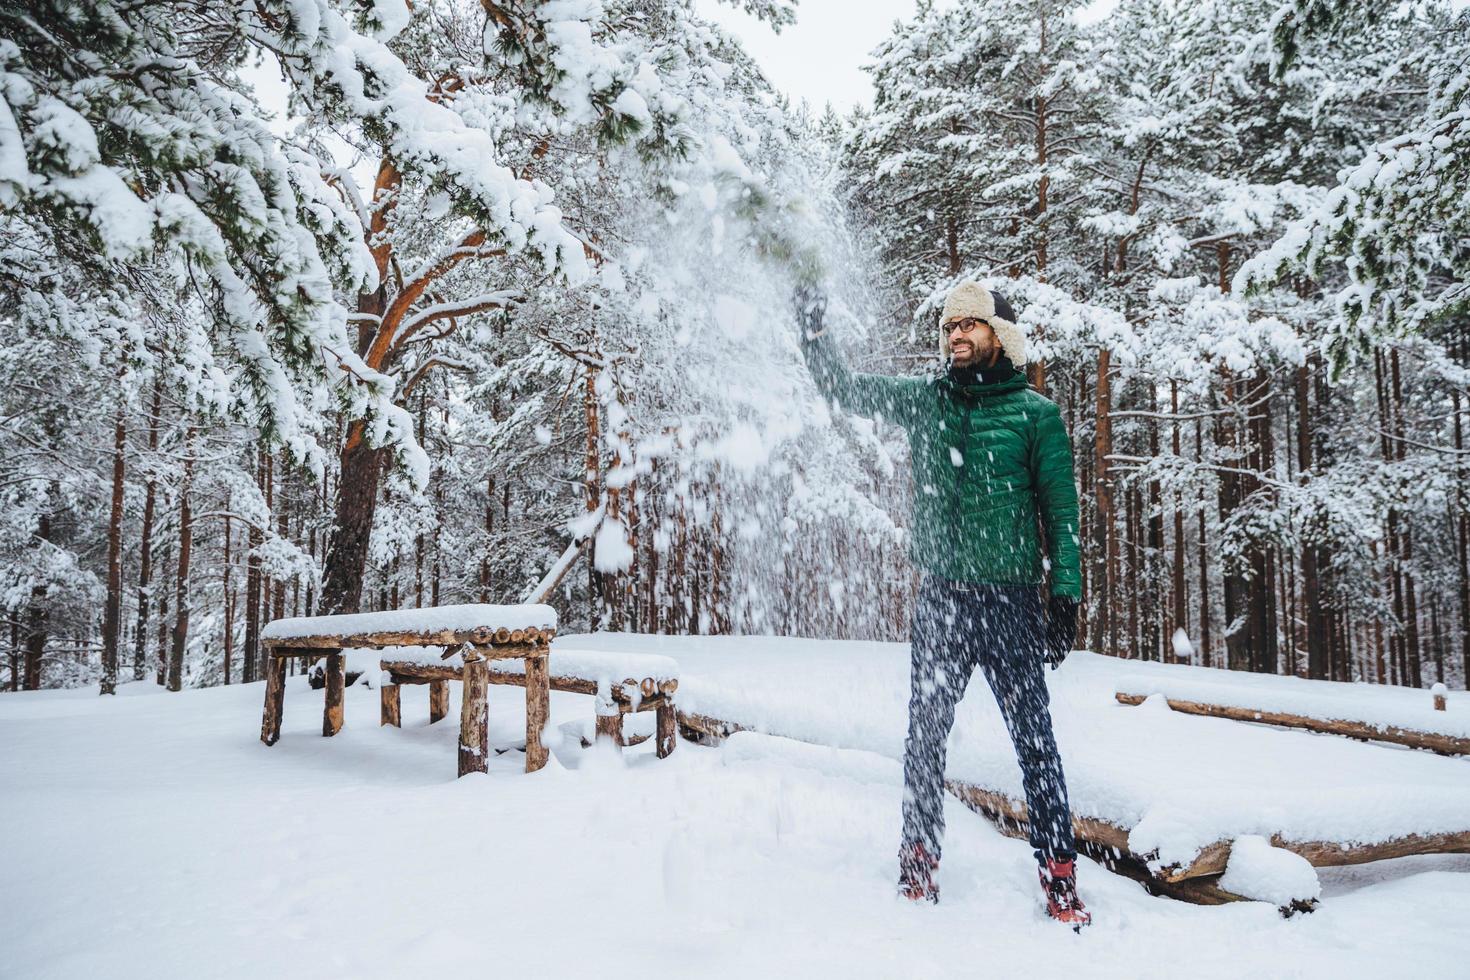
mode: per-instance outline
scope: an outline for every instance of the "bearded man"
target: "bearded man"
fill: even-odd
[[[1075,889],[1076,849],[1062,766],[1053,733],[1043,663],[1059,666],[1074,641],[1081,588],[1078,500],[1069,438],[1056,405],[1029,387],[1022,369],[1027,362],[1026,335],[1009,303],[1000,294],[967,280],[949,291],[937,327],[945,372],[930,379],[849,373],[825,333],[825,297],[809,287],[797,290],[796,309],[805,357],[819,391],[848,411],[893,422],[907,430],[914,483],[912,558],[924,573],[911,624],[911,687],[904,767],[903,831],[899,855],[899,894],[909,900],[938,902],[937,873],[944,827],[943,782],[948,738],[958,704],[976,667],[982,671],[999,706],[1021,768],[1029,816],[1029,831],[1050,916],[1079,929],[1091,921]],[[1040,589],[1049,569],[1049,598],[1044,604]]]

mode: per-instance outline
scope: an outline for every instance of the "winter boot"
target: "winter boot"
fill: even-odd
[[[1047,899],[1047,912],[1052,918],[1069,925],[1076,931],[1090,924],[1091,918],[1077,894],[1074,861],[1047,860],[1039,869],[1039,877]]]
[[[938,866],[938,860],[932,856],[922,844],[914,843],[901,846],[899,859],[900,871],[898,887],[899,896],[916,902],[921,900],[936,904],[939,898],[939,890],[933,876]]]

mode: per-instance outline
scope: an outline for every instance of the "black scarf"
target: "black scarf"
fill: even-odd
[[[991,384],[1009,379],[1016,373],[1017,369],[1004,353],[1001,353],[993,365],[984,369],[971,366],[961,366],[951,363],[948,369],[948,377],[954,383],[963,386]]]

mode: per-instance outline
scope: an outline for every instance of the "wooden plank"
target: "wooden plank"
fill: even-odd
[[[408,661],[398,661],[382,660],[381,669],[388,672],[396,683],[431,684],[435,681],[461,680],[463,676],[463,670],[461,666],[420,663]]]
[[[449,695],[449,684],[447,678],[429,681],[429,723],[434,724],[446,717],[448,713]]]
[[[424,683],[436,680],[459,680],[463,674],[460,667],[447,664],[432,664],[413,661],[385,660],[381,662],[382,668],[393,677],[409,683]],[[599,692],[597,682],[584,678],[550,674],[548,681],[551,690],[594,696]],[[525,687],[524,674],[490,671],[487,682],[492,685]],[[642,681],[629,678],[609,688],[613,700],[625,705],[631,704],[631,698],[622,690],[623,685],[641,690]],[[663,701],[663,693],[641,699],[638,710],[652,710]],[[670,693],[677,688],[677,682],[670,682]]]
[[[396,727],[401,727],[401,708],[400,687],[396,684],[382,684],[380,688],[380,726],[389,725]]]
[[[461,729],[458,752],[458,773],[460,777],[472,772],[486,772],[488,768],[488,716],[487,683],[488,665],[482,660],[468,660],[464,667],[464,680],[461,713]]]
[[[1335,719],[1324,719],[1281,712],[1275,712],[1165,697],[1170,709],[1183,713],[1261,723],[1359,739],[1382,741],[1445,754],[1470,755],[1470,738],[1391,726],[1378,727],[1365,722]],[[1116,701],[1126,705],[1140,705],[1149,695],[1120,691],[1115,694]]]
[[[664,700],[656,709],[656,755],[660,759],[668,757],[675,749],[677,742],[676,708],[671,701]]]
[[[548,751],[542,741],[542,733],[549,719],[549,683],[548,656],[544,655],[525,658],[526,718],[526,754],[525,771],[530,772],[537,771],[546,765],[548,758]]]
[[[266,685],[261,730],[261,741],[268,746],[276,744],[280,737],[283,710],[284,688],[287,664],[285,660],[270,658],[266,665]]]
[[[325,690],[323,724],[323,736],[328,737],[333,736],[341,731],[344,721],[345,657],[338,651],[327,655],[324,667]]]

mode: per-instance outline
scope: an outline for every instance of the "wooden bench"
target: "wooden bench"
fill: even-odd
[[[304,617],[274,621],[262,631],[262,644],[268,653],[261,741],[273,746],[280,738],[287,660],[326,656],[323,736],[335,736],[343,727],[344,649],[416,647],[452,651],[460,658],[463,686],[457,774],[488,771],[488,688],[491,663],[520,661],[526,693],[526,772],[543,768],[548,755],[540,737],[549,713],[549,680],[547,660],[556,625],[556,613],[546,605],[495,606],[475,604],[338,616]],[[447,713],[447,685],[430,694],[440,717]]]
[[[620,748],[628,743],[623,734],[623,719],[627,714],[655,711],[656,755],[663,759],[675,750],[677,725],[674,697],[678,687],[677,666],[669,657],[577,651],[553,651],[548,662],[548,683],[550,690],[588,695],[596,699],[596,736]],[[386,650],[379,665],[386,676],[380,687],[380,725],[401,725],[401,685],[429,685],[429,716],[431,725],[447,714],[449,680],[463,680],[465,664],[459,651],[446,658],[421,649]],[[490,684],[526,686],[528,675],[521,663],[511,660],[490,661],[487,679]]]

